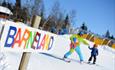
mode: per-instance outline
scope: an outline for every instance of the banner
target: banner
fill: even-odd
[[[4,26],[3,35],[2,33],[1,42],[0,46],[1,44],[1,48],[2,50],[6,49],[4,50],[17,51],[23,51],[21,50],[25,51],[29,51],[29,52],[34,50],[35,52],[35,50],[40,51],[45,51],[43,50],[47,51],[51,49],[52,49],[54,42],[55,38],[54,37],[55,35],[48,32],[39,30],[34,28],[29,27],[23,24],[19,24],[12,22],[8,21]]]
[[[9,21],[5,22],[3,31],[2,33],[0,42],[1,42],[0,46],[1,50],[6,51],[17,51],[15,52],[19,51],[32,52],[40,51],[38,52],[46,52],[55,53],[62,54],[58,51],[63,51],[63,53],[67,51],[68,49],[69,51],[70,39],[70,35],[58,35],[45,31],[33,28],[25,25],[26,24],[21,23],[17,23]]]

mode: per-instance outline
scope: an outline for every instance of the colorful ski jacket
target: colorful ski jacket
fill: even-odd
[[[97,56],[98,54],[98,49],[94,47],[90,48],[89,46],[89,48],[91,51],[91,55],[93,56]]]
[[[81,45],[79,44],[82,43],[86,45],[90,45],[86,42],[87,41],[83,39],[83,38],[76,34],[74,34],[70,36],[71,44],[70,43],[70,48],[74,47],[74,48]],[[73,46],[73,44],[74,44],[74,45]]]

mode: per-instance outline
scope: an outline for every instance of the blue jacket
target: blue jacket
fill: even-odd
[[[91,55],[93,56],[97,56],[98,54],[98,49],[94,47],[90,48],[89,46],[89,48],[91,51]]]

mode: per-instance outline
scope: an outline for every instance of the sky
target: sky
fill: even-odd
[[[106,33],[107,30],[109,30],[111,35],[114,35],[115,38],[115,0],[58,0],[59,1],[60,5],[63,10],[66,10],[67,13],[72,10],[75,10],[76,11],[75,26],[75,27],[79,27],[81,26],[83,22],[87,22],[85,24],[87,25],[88,29],[89,30],[90,30],[95,33],[102,35]],[[49,12],[48,10],[53,6],[53,3],[57,1],[57,0],[44,0],[45,7],[46,9],[46,13],[50,13]]]
[[[90,30],[95,33],[102,35],[106,33],[107,29],[108,30],[110,31],[110,35],[114,35],[115,38],[115,0],[44,0],[45,9],[46,15],[49,14],[50,11],[55,2],[58,1],[60,4],[61,10],[66,11],[64,12],[68,13],[72,10],[75,10],[76,12],[76,17],[74,23],[75,27],[80,27],[84,21],[88,28],[88,30]],[[14,0],[10,0],[8,1],[15,2],[15,0]]]

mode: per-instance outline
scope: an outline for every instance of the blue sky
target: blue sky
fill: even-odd
[[[56,1],[59,1],[61,9],[67,13],[70,11],[74,9],[75,10],[76,10],[75,26],[76,27],[80,27],[84,21],[85,23],[86,21],[86,25],[88,26],[88,29],[95,33],[97,33],[101,35],[106,33],[107,30],[109,30],[111,35],[114,35],[115,38],[115,0],[44,0],[44,2],[46,14],[49,14],[50,10]],[[15,0],[11,0],[9,1],[15,2]]]
[[[115,37],[115,0],[58,0],[59,1],[60,5],[61,5],[61,9],[67,10],[65,11],[68,12],[73,9],[76,10],[76,19],[75,23],[76,27],[80,27],[82,24],[82,22],[86,22],[86,24],[88,27],[88,29],[95,33],[97,33],[101,35],[106,33],[107,30],[109,30],[112,36],[113,34]],[[57,1],[57,0],[44,0],[44,2],[46,9],[46,13],[49,13],[49,9],[52,7],[54,2]]]

